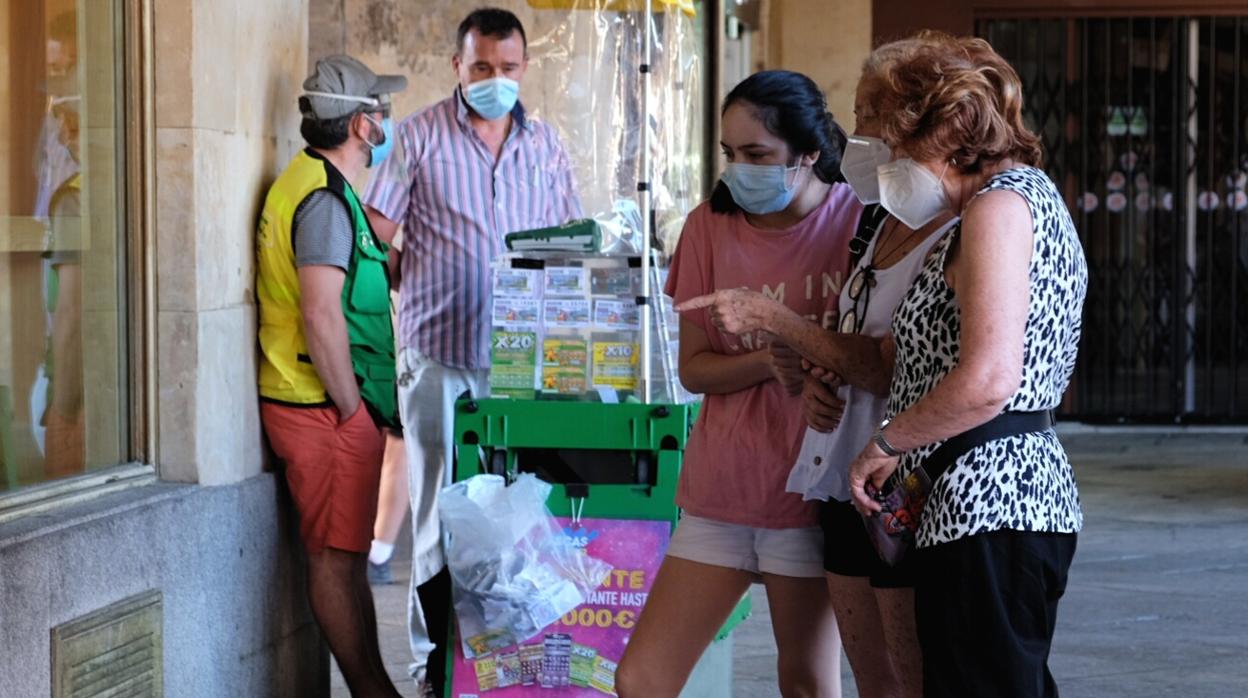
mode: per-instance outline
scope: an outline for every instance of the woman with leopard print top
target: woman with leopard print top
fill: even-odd
[[[962,220],[938,241],[893,318],[896,358],[886,419],[874,439],[850,466],[850,487],[856,504],[866,516],[880,511],[867,486],[884,489],[922,464],[945,441],[1010,413],[1042,415],[1058,406],[1072,374],[1081,328],[1081,311],[1087,287],[1087,267],[1074,225],[1061,195],[1041,169],[1040,140],[1023,125],[1021,83],[1016,73],[985,41],[927,33],[881,49],[899,52],[884,68],[875,108],[895,160],[878,168],[882,204],[911,228],[952,210]],[[996,439],[968,449],[934,482],[919,524],[914,552],[916,621],[922,657],[925,696],[1057,696],[1057,688],[1046,665],[1056,617],[1082,518],[1071,466],[1051,427]]]

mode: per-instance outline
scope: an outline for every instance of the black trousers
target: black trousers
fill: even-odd
[[[429,636],[435,646],[427,659],[426,680],[433,688],[436,696],[443,696],[447,675],[447,660],[449,624],[453,612],[451,592],[451,581],[448,568],[444,567],[436,575],[417,587],[417,592],[424,614]]]
[[[973,536],[915,551],[915,596],[917,631],[923,657],[924,695],[928,698],[1055,698],[1059,692],[1047,665],[1055,625],[1058,602],[1066,588],[1068,571],[1076,548],[1076,534],[1036,533],[1003,530]]]

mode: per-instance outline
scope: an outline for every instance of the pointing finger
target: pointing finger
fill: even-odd
[[[712,293],[690,299],[675,306],[676,312],[683,312],[705,308],[714,304],[717,300],[717,294]]]

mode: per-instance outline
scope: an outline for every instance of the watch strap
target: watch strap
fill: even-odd
[[[885,425],[877,429],[873,436],[873,441],[884,453],[890,457],[896,457],[902,455],[903,451],[896,449],[890,444],[885,436],[883,430]]]

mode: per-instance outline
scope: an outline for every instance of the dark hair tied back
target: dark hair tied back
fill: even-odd
[[[818,152],[819,156],[812,169],[816,177],[827,184],[841,181],[840,163],[847,140],[846,134],[828,109],[826,98],[813,80],[801,73],[783,70],[769,70],[753,74],[734,87],[725,98],[721,110],[721,116],[731,106],[738,103],[747,104],[754,112],[768,132],[783,140],[794,155],[802,155]],[[716,186],[709,201],[714,213],[734,213],[740,210],[726,185],[721,181]]]

